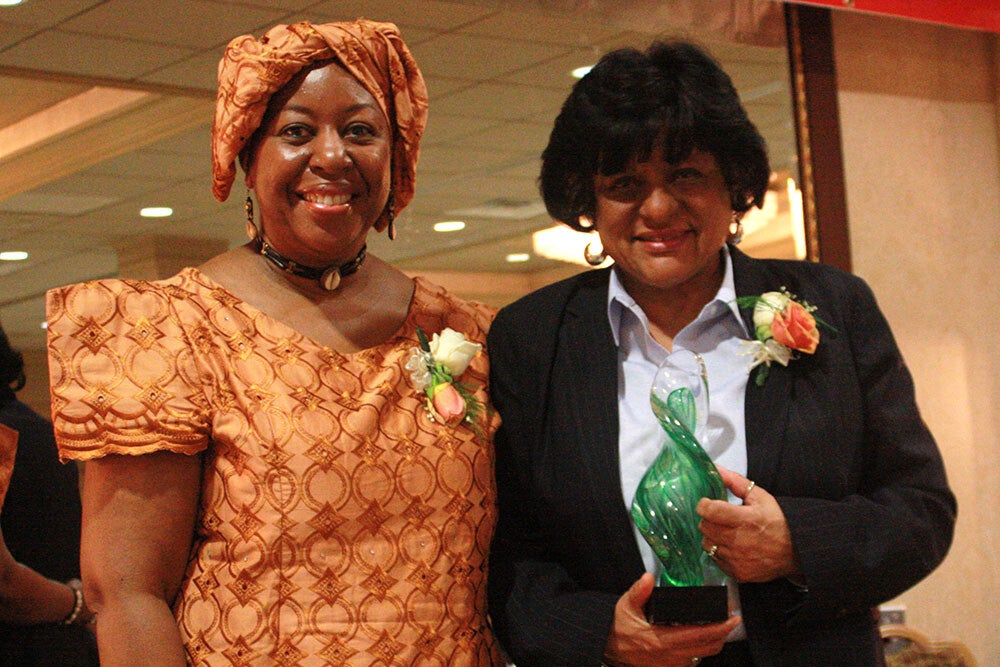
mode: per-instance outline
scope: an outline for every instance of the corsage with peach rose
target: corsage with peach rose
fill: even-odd
[[[484,411],[484,404],[474,396],[471,387],[457,381],[457,377],[464,373],[472,359],[481,351],[483,345],[468,341],[463,334],[447,327],[440,334],[435,333],[429,341],[423,330],[417,327],[419,346],[414,348],[405,366],[411,373],[411,378],[416,388],[426,393],[425,404],[430,420],[453,426],[464,421],[477,431],[479,417]]]
[[[789,361],[798,357],[798,353],[814,354],[820,340],[819,326],[832,330],[834,329],[814,315],[817,308],[781,287],[780,291],[765,293],[759,296],[738,297],[736,301],[741,308],[753,308],[754,340],[741,341],[742,354],[752,356],[748,369],[752,373],[756,370],[755,381],[758,386],[763,386],[773,361],[787,367]]]

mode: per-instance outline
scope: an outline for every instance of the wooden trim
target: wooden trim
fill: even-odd
[[[851,270],[851,259],[835,68],[833,54],[831,11],[825,8],[785,3],[785,12],[795,124],[798,149],[808,259]]]

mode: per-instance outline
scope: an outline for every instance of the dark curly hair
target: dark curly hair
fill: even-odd
[[[664,159],[672,163],[682,161],[696,148],[714,155],[729,191],[732,208],[740,213],[762,203],[771,171],[764,140],[744,110],[730,78],[712,57],[695,45],[685,42],[657,41],[644,52],[629,47],[605,54],[589,73],[576,83],[556,120],[542,159],[540,187],[549,215],[577,230],[587,229],[579,220],[582,215],[592,218],[596,207],[594,176],[622,173],[632,159],[647,160],[657,142],[662,142]]]
[[[24,370],[24,360],[21,352],[13,349],[1,325],[0,326],[0,381],[4,385],[10,386],[15,392],[20,390],[25,385],[26,381]]]

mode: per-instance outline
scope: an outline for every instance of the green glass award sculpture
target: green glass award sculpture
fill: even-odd
[[[699,355],[681,350],[672,354],[658,369],[651,390],[652,409],[667,437],[661,451],[641,480],[632,503],[631,514],[640,532],[652,548],[661,566],[658,583],[646,608],[648,621],[659,624],[699,624],[725,621],[728,615],[727,577],[702,548],[696,505],[702,497],[725,500],[727,496],[726,488],[715,466],[700,444],[698,437],[704,437],[708,413],[708,386],[703,361]]]

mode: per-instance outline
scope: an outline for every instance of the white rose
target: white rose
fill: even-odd
[[[767,292],[760,295],[760,300],[755,305],[753,315],[753,321],[756,329],[755,333],[758,339],[765,340],[771,337],[771,325],[776,313],[782,311],[791,299],[783,292]]]
[[[448,371],[452,378],[456,378],[464,372],[473,358],[481,351],[482,345],[468,341],[463,334],[455,331],[450,328],[446,328],[439,334],[435,333],[429,343],[430,351],[435,361],[443,366]]]

